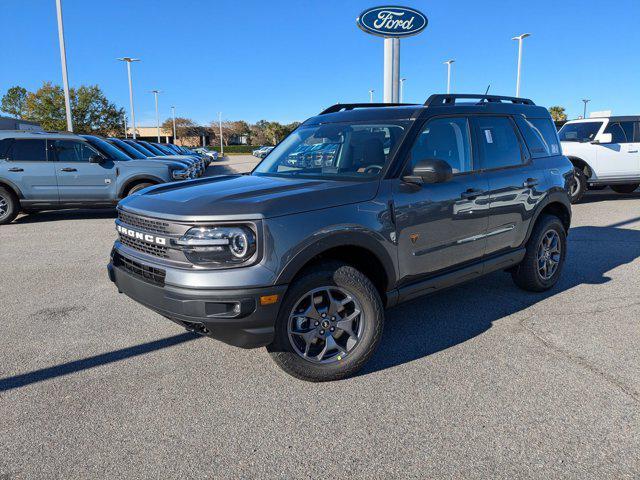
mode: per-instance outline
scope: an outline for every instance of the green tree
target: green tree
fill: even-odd
[[[176,117],[175,121],[176,125],[176,134],[177,138],[182,139],[193,137],[199,137],[201,133],[201,128],[191,119],[183,117]],[[168,132],[173,136],[173,122],[172,118],[168,118],[161,125],[162,130]]]
[[[552,106],[548,108],[551,116],[554,121],[564,121],[568,118],[565,112],[565,108],[560,106]]]
[[[101,90],[97,85],[92,85],[88,86],[81,86],[77,89],[71,89],[70,94],[73,123],[75,132],[82,133],[104,135],[110,135],[119,134],[124,131],[123,118],[125,114],[123,108],[118,108],[114,103],[109,102]]]
[[[24,88],[19,86],[15,86],[8,89],[6,94],[2,98],[0,102],[0,109],[8,114],[21,119],[25,119],[26,108],[27,90]]]
[[[62,88],[46,81],[36,92],[28,92],[26,99],[26,118],[39,122],[45,130],[66,130],[66,124],[64,94]]]

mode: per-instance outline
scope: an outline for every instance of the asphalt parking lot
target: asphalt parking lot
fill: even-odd
[[[115,234],[112,210],[56,212],[22,216],[11,225],[0,227],[0,478],[346,478],[639,478],[640,462],[640,193],[619,195],[606,191],[590,193],[575,209],[567,262],[560,285],[544,295],[519,291],[504,272],[389,310],[382,346],[364,372],[353,379],[327,384],[307,384],[281,373],[264,350],[243,350],[194,336],[116,292],[105,271]],[[234,157],[218,165],[215,172],[250,169],[252,158]]]

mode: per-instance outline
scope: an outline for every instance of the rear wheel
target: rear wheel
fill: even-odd
[[[587,179],[582,169],[578,167],[574,167],[574,172],[573,181],[569,192],[570,198],[571,203],[574,204],[579,202],[587,189]]]
[[[521,263],[511,272],[513,279],[517,286],[525,290],[539,292],[550,289],[557,283],[563,267],[566,255],[566,232],[562,223],[558,217],[551,215],[543,215],[537,222],[527,243],[525,256]]]
[[[0,225],[9,223],[13,221],[18,214],[20,209],[20,205],[19,200],[13,192],[3,187],[0,187]]]
[[[636,183],[632,184],[623,184],[611,185],[611,189],[617,193],[626,194],[634,192],[640,185],[640,184]]]
[[[287,373],[297,378],[313,382],[338,380],[352,375],[363,367],[375,350],[381,338],[384,321],[382,301],[374,285],[363,273],[348,265],[331,262],[323,265],[305,274],[292,284],[280,309],[276,326],[276,335],[273,343],[267,347],[273,360]]]

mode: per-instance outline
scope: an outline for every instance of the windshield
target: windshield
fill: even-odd
[[[156,155],[165,156],[165,154],[159,149],[147,142],[141,141],[137,142],[142,145],[148,150],[152,152],[152,153]]]
[[[252,174],[261,175],[328,177],[335,179],[368,179],[378,177],[390,159],[406,129],[407,124],[403,122],[389,124],[368,123],[364,124],[330,124],[302,127],[297,129],[269,153]]]
[[[132,159],[129,156],[104,140],[100,138],[92,136],[83,136],[89,143],[95,147],[104,155],[108,158],[113,160],[122,161],[128,161]]]
[[[146,159],[147,157],[139,151],[130,145],[126,143],[121,140],[113,138],[110,138],[106,141],[113,145],[117,148],[121,150],[132,158],[137,159]]]
[[[155,147],[167,155],[173,155],[174,153],[174,152],[170,150],[170,149],[162,145],[158,144],[154,144]]]
[[[137,150],[143,154],[148,157],[153,157],[156,155],[141,145],[131,140],[123,140],[123,141]]]
[[[581,142],[581,143],[593,141],[603,123],[601,122],[577,122],[575,123],[568,123],[563,126],[558,133],[560,141],[569,142]]]

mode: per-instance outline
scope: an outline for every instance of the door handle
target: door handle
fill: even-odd
[[[466,199],[473,199],[485,193],[485,191],[477,189],[471,189],[471,188],[461,193],[461,198]]]
[[[77,170],[76,168],[66,167],[67,168],[62,168],[61,171],[66,172],[76,172]]]
[[[13,168],[9,168],[8,171],[13,172],[23,172],[24,170],[23,168],[15,167],[11,167]]]
[[[638,149],[633,149],[635,150],[628,150],[628,153],[638,153]]]
[[[539,181],[537,178],[526,178],[528,179],[523,182],[523,187],[528,188],[538,185]]]

